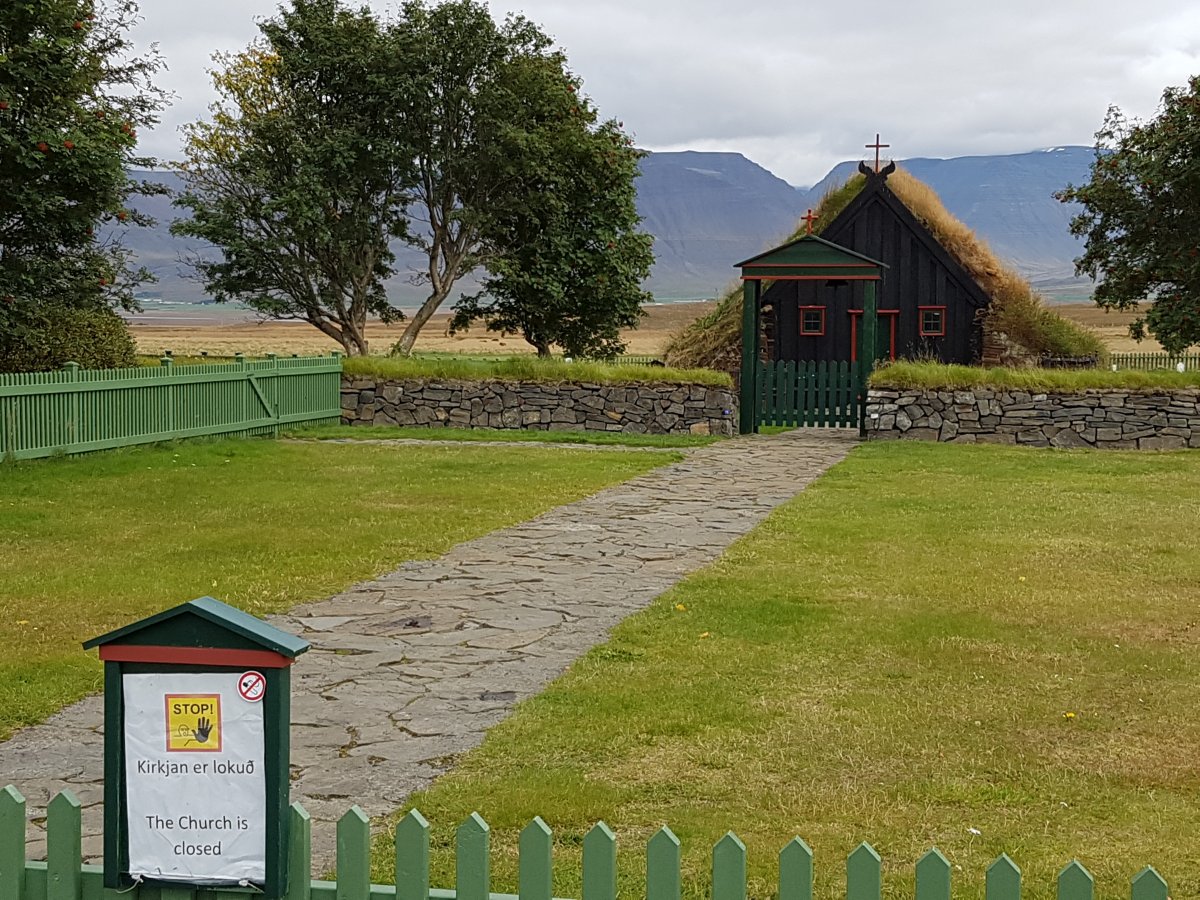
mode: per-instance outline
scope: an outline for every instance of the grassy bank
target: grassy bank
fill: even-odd
[[[430,357],[421,358],[377,357],[354,357],[345,359],[344,370],[347,374],[396,379],[482,380],[559,383],[564,382],[613,383],[631,382],[688,383],[730,387],[733,383],[727,374],[706,369],[681,369],[644,365],[618,365],[584,361],[565,362],[559,359],[540,359],[529,356],[514,356],[503,359],[472,359],[465,357]]]
[[[0,694],[0,739],[100,687],[100,665],[79,647],[83,640],[188,599],[209,594],[259,615],[333,593],[354,582],[389,570],[405,560],[437,556],[455,544],[530,517],[672,460],[671,454],[601,454],[528,447],[405,447],[402,456],[393,448],[359,444],[288,443],[244,440],[185,443],[41,462],[0,465]]]
[[[989,368],[918,362],[894,362],[877,369],[870,377],[870,387],[884,389],[955,389],[988,388],[1034,392],[1071,392],[1089,389],[1142,390],[1200,388],[1200,372],[1151,371],[1092,369],[1071,370],[1031,368],[1027,369]]]
[[[1051,897],[1056,872],[1075,855],[1096,875],[1098,897],[1128,896],[1128,878],[1149,863],[1169,878],[1175,898],[1200,893],[1191,836],[1200,828],[1197,695],[1200,685],[1195,584],[1200,583],[1200,454],[1046,453],[991,446],[866,444],[724,556],[626,622],[541,695],[524,704],[431,789],[410,799],[434,825],[433,883],[453,886],[452,829],[475,809],[492,825],[493,890],[515,891],[518,831],[536,814],[555,830],[556,897],[580,897],[580,838],[600,818],[620,837],[621,890],[631,897],[644,890],[644,842],[665,822],[683,842],[683,892],[687,898],[706,898],[712,845],[730,828],[749,846],[750,896],[765,900],[775,892],[777,851],[796,834],[805,837],[816,855],[816,897],[844,897],[845,854],[869,839],[885,859],[885,896],[911,898],[913,864],[936,844],[954,864],[955,898],[982,898],[985,868],[1001,851],[1011,853],[1025,872],[1025,897]],[[391,848],[384,839],[375,847],[375,881],[391,878]]]
[[[304,440],[416,440],[466,442],[542,443],[659,448],[681,448],[703,446],[722,439],[716,436],[694,435],[629,434],[618,432],[587,432],[547,431],[527,429],[457,428],[444,427],[382,426],[369,425],[355,426],[335,425],[303,427],[284,432],[286,437]]]

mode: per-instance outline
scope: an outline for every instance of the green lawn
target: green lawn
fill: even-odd
[[[0,713],[0,738],[101,687],[99,663],[79,648],[83,640],[188,599],[209,594],[260,615],[333,593],[353,582],[385,572],[407,559],[435,557],[455,544],[530,517],[678,458],[664,453],[594,453],[535,447],[380,447],[375,445],[228,440],[184,443],[40,462],[0,465]]]
[[[331,425],[299,428],[287,432],[286,436],[299,439],[414,440],[470,442],[565,443],[569,444],[661,448],[683,448],[707,445],[721,439],[715,436],[701,435],[630,434],[618,432],[584,431],[547,431],[527,429],[512,429],[353,425]]]
[[[517,831],[538,814],[555,830],[556,897],[580,897],[580,838],[600,818],[618,833],[624,897],[644,890],[644,842],[666,822],[683,841],[685,895],[707,897],[710,847],[730,828],[748,845],[751,897],[773,896],[778,851],[794,835],[804,836],[815,852],[818,896],[832,898],[844,890],[845,855],[866,839],[885,857],[885,895],[911,898],[913,864],[933,844],[954,864],[955,898],[982,898],[985,867],[1005,851],[1025,870],[1025,897],[1051,897],[1055,873],[1075,855],[1096,875],[1098,897],[1128,897],[1128,878],[1149,863],[1169,878],[1174,898],[1200,894],[1194,844],[1200,829],[1200,602],[1200,454],[1065,453],[989,447],[889,443],[863,446],[719,560],[626,622],[544,693],[526,703],[434,787],[411,800],[434,825],[433,883],[453,886],[452,829],[475,809],[491,824],[493,890],[515,890]],[[391,846],[376,843],[374,881],[391,878]]]

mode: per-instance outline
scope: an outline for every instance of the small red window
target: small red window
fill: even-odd
[[[823,336],[825,332],[825,320],[826,308],[822,306],[806,306],[800,308],[800,334],[806,336]]]
[[[926,306],[919,308],[920,318],[920,336],[945,336],[945,320],[946,306]]]

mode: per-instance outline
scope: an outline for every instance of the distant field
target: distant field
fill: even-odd
[[[1150,339],[1138,343],[1128,336],[1128,326],[1137,314],[1133,312],[1111,312],[1101,309],[1090,303],[1054,305],[1055,311],[1074,321],[1087,326],[1096,331],[1110,351],[1119,352],[1158,352],[1163,349],[1158,342]]]
[[[239,352],[249,355],[326,353],[339,348],[336,343],[305,323],[247,321],[248,313],[197,306],[191,309],[181,307],[154,311],[152,316],[134,320],[132,329],[140,353],[157,355],[168,349],[180,356],[207,351],[211,355],[232,355]],[[418,338],[416,350],[498,354],[533,353],[534,349],[519,336],[503,336],[476,328],[465,334],[450,336],[447,332],[449,314],[443,313],[434,316]],[[638,328],[624,333],[630,355],[656,355],[663,349],[670,335],[715,306],[715,301],[663,304],[645,307],[647,314]],[[384,354],[401,335],[404,324],[384,325],[372,322],[367,328],[373,354]]]

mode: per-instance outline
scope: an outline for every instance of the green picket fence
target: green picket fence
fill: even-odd
[[[1137,370],[1175,370],[1180,362],[1184,363],[1186,371],[1195,371],[1200,370],[1200,354],[1187,354],[1179,356],[1173,356],[1165,352],[1148,352],[1144,353],[1110,353],[1109,358],[1109,363],[1118,370],[1128,369]]]
[[[430,889],[430,826],[417,810],[407,814],[395,828],[395,883],[387,886],[370,883],[370,827],[366,815],[355,805],[337,825],[337,882],[311,879],[311,821],[299,803],[291,806],[288,900],[512,900],[512,895],[491,893],[489,825],[474,813],[456,831],[456,889]],[[24,861],[25,800],[11,785],[0,793],[0,898],[7,900],[116,900],[116,892],[103,890],[101,867],[81,863],[81,803],[67,790],[56,796],[47,809],[47,861]],[[552,900],[552,831],[538,816],[519,834],[519,900]],[[601,821],[583,838],[582,900],[617,900],[617,844],[615,834]],[[665,825],[647,842],[645,900],[681,900],[681,847],[678,838]],[[711,900],[747,900],[747,850],[739,838],[730,831],[712,849]],[[796,837],[779,852],[777,900],[813,900],[813,853],[804,841]],[[848,856],[845,868],[847,900],[882,900],[882,858],[865,842]],[[952,864],[934,848],[917,861],[915,900],[951,900]],[[182,886],[166,888],[136,886],[118,895],[129,900],[247,900],[245,891]],[[1007,855],[1000,856],[986,871],[986,900],[1021,900],[1022,872]],[[1057,875],[1056,900],[1095,900],[1094,878],[1080,862],[1072,861]],[[1149,866],[1131,879],[1130,900],[1168,900],[1168,883]]]
[[[770,361],[760,364],[757,371],[756,398],[759,425],[837,427],[859,427],[860,379],[857,365],[846,361],[833,362],[819,361]]]
[[[0,375],[0,458],[24,459],[85,452],[203,435],[276,433],[281,425],[302,422],[337,422],[340,418],[341,357],[336,354],[318,357],[270,358],[252,361],[240,358],[230,363],[178,365],[165,356],[160,367],[130,369],[84,370],[71,363],[62,371]]]

